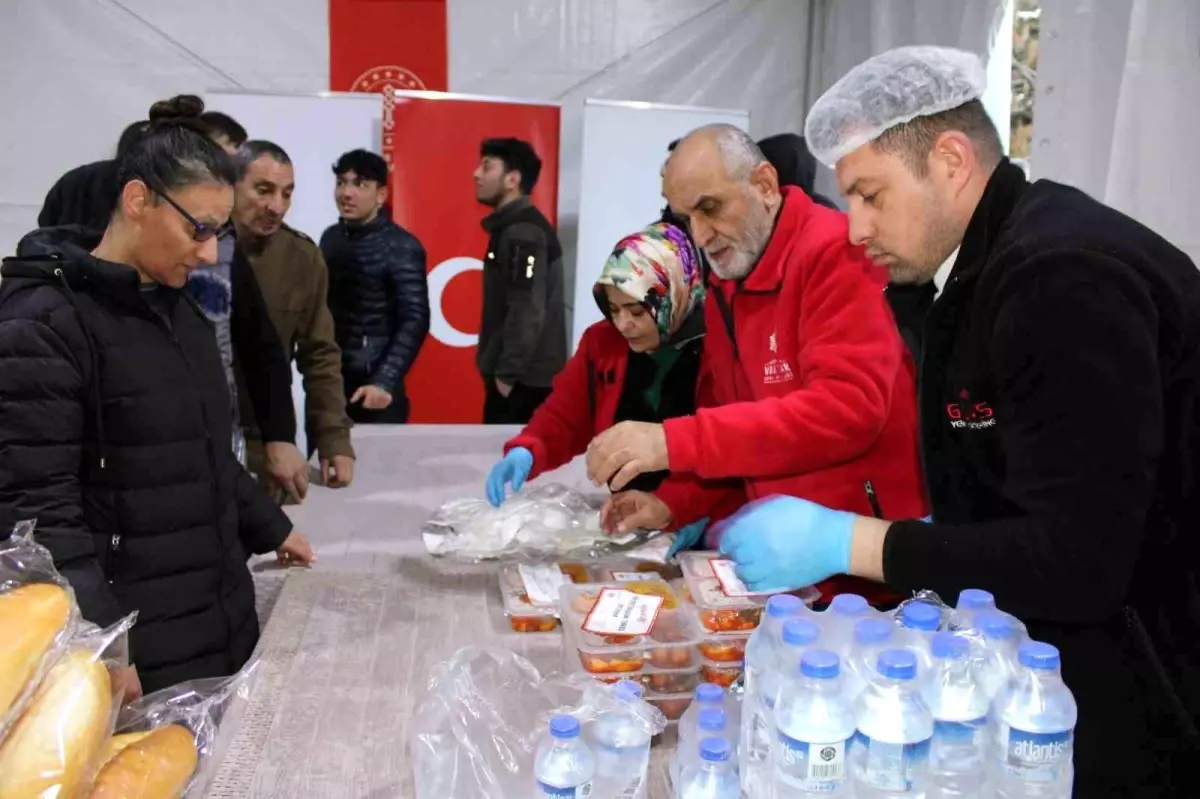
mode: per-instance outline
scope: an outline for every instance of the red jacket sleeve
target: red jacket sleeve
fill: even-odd
[[[672,511],[672,529],[678,529],[706,517],[712,522],[728,517],[746,502],[744,482],[738,479],[708,480],[685,474],[672,474],[652,493]]]
[[[586,332],[577,350],[554,380],[551,394],[537,409],[529,422],[518,436],[507,442],[504,448],[505,453],[516,447],[524,447],[533,453],[533,465],[530,478],[562,466],[585,451],[594,434],[588,398],[588,374],[590,366],[591,335]]]
[[[669,469],[708,478],[732,477],[769,478],[813,472],[856,458],[870,448],[885,425],[902,356],[901,343],[880,283],[870,276],[873,267],[860,251],[841,241],[828,247],[805,274],[798,323],[799,351],[795,357],[799,388],[786,395],[698,410],[696,415],[666,421]]]

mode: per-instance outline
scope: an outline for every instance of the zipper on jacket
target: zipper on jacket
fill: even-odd
[[[111,585],[114,583],[116,571],[115,567],[121,551],[122,538],[121,534],[112,534],[109,543],[109,562],[106,569],[108,578],[107,582]]]
[[[1177,692],[1151,638],[1135,608],[1126,605],[1123,609],[1127,627],[1131,630],[1139,648],[1143,651],[1166,695],[1172,711],[1188,737],[1193,739],[1200,738],[1200,733],[1184,702]]]
[[[863,484],[868,501],[875,518],[881,520],[885,518],[872,481],[868,479]]]

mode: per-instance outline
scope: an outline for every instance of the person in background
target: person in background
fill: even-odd
[[[779,187],[775,171],[746,133],[730,125],[709,125],[692,132],[680,142],[668,159],[662,190],[675,214],[687,218],[694,241],[706,251],[712,274],[706,300],[706,329],[703,371],[711,377],[712,392],[695,414],[655,423],[625,421],[596,436],[588,448],[588,474],[596,483],[620,492],[635,475],[668,469],[672,475],[654,492],[624,491],[611,498],[603,511],[605,529],[673,529],[712,514],[713,505],[781,493],[819,501],[850,511],[923,515],[926,507],[918,457],[914,379],[911,366],[883,295],[884,273],[846,240],[846,215],[820,206],[795,187]],[[843,577],[821,583],[823,599],[850,589],[879,604],[896,600],[897,594],[871,582]]]
[[[834,201],[815,191],[817,161],[810,151],[803,137],[793,133],[782,133],[759,140],[758,145],[764,156],[777,172],[780,186],[794,186],[799,188],[817,204],[831,209],[840,210]]]
[[[342,383],[340,351],[334,337],[334,324],[327,305],[328,271],[318,246],[307,236],[283,223],[296,184],[291,159],[281,147],[268,141],[250,140],[240,147],[235,158],[238,170],[233,216],[239,247],[250,263],[257,278],[272,321],[289,362],[293,357],[302,376],[306,400],[306,427],[310,450],[319,453],[322,483],[333,488],[348,486],[354,477],[354,457]],[[241,420],[247,436],[250,471],[264,476],[264,455],[257,442],[261,440],[253,409],[241,403]],[[243,383],[250,378],[242,369],[238,377]]]
[[[884,520],[863,518],[792,497],[769,500],[732,518],[721,543],[753,588],[783,588],[845,571],[907,589],[931,589],[948,598],[967,587],[988,589],[1001,607],[1026,623],[1030,637],[1059,647],[1064,678],[1080,709],[1073,740],[1076,797],[1196,797],[1200,756],[1200,594],[1195,541],[1200,522],[1196,477],[1200,472],[1200,274],[1189,257],[1149,229],[1073,188],[1044,180],[1029,184],[1021,169],[1004,159],[1000,138],[981,101],[986,70],[975,53],[929,47],[892,50],[855,67],[816,102],[807,120],[807,137],[817,157],[836,169],[839,187],[849,201],[849,236],[900,283],[928,283],[951,252],[959,251],[947,283],[925,318],[920,390],[922,452],[933,510],[931,522],[893,513]]]
[[[490,236],[484,263],[483,305],[476,364],[484,381],[486,396],[483,418],[484,424],[525,424],[550,393],[553,379],[566,363],[567,341],[563,287],[562,248],[551,224],[529,199],[541,171],[541,160],[527,142],[512,138],[485,140],[481,146],[481,161],[474,173],[477,201],[494,210],[481,223]]]
[[[683,229],[661,221],[618,242],[594,287],[593,295],[606,319],[587,328],[574,355],[556,378],[552,392],[522,431],[505,445],[505,457],[492,468],[486,487],[488,499],[498,508],[510,487],[517,492],[528,479],[562,466],[584,452],[594,436],[622,421],[661,422],[665,419],[692,414],[696,408],[704,330],[704,288],[699,253]],[[668,475],[666,470],[638,475],[626,488],[644,491],[655,491]],[[671,553],[697,540],[707,520],[702,520],[691,530],[681,532]]]
[[[191,270],[213,262],[233,204],[234,166],[196,118],[194,106],[180,100],[156,104],[155,118],[119,160],[116,207],[103,234],[77,227],[40,229],[27,235],[0,270],[0,526],[7,531],[19,520],[36,519],[35,540],[51,552],[56,567],[71,585],[84,619],[104,627],[135,610],[139,616],[129,635],[134,666],[118,676],[126,699],[188,680],[228,675],[239,669],[254,651],[259,631],[247,554],[276,551],[280,562],[305,565],[315,560],[307,541],[238,463],[227,445],[233,433],[227,391],[212,328],[182,289]]]
[[[319,244],[329,271],[329,306],[334,321],[349,415],[355,423],[407,423],[410,409],[404,382],[428,334],[430,322],[425,251],[418,239],[392,220],[387,210],[388,164],[380,155],[361,149],[344,153],[332,167],[336,178],[335,199],[341,219],[323,233]]]
[[[248,376],[245,391],[261,423],[266,449],[266,470],[298,501],[304,497],[308,480],[307,464],[295,445],[296,423],[291,398],[291,372],[270,320],[257,281],[247,261],[237,253],[234,237],[227,236],[218,241],[219,261],[210,267],[196,270],[189,275],[188,289],[214,324],[229,384],[231,402],[236,403],[237,391],[232,364],[234,357],[243,362]],[[119,190],[117,179],[117,163],[156,116],[155,107],[173,113],[179,106],[198,113],[195,123],[228,152],[245,139],[245,130],[226,114],[205,110],[202,99],[193,95],[179,95],[153,105],[147,119],[128,125],[119,141],[117,159],[85,165],[64,175],[52,189],[39,217],[39,227],[78,225],[100,233],[108,226]],[[231,443],[236,452],[242,448],[242,435],[239,427]]]

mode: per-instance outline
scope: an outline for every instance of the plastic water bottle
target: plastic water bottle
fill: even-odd
[[[578,720],[569,715],[557,715],[552,718],[549,725],[549,737],[543,740],[537,751],[534,766],[534,775],[536,783],[536,796],[543,799],[590,799],[593,792],[593,780],[596,767],[596,758],[580,737],[580,726]]]
[[[905,632],[906,646],[917,658],[919,670],[919,677],[923,678],[931,664],[931,643],[941,624],[941,612],[937,606],[923,602],[912,602],[904,607],[901,614],[901,622]]]
[[[976,798],[983,797],[984,756],[990,698],[978,679],[969,656],[970,646],[967,638],[951,632],[939,632],[932,639],[933,664],[921,691],[934,719],[934,734],[930,750],[929,773],[929,799]]]
[[[597,799],[641,799],[645,797],[650,754],[651,734],[631,706],[602,713],[593,725],[596,764],[594,786]],[[615,684],[612,693],[615,699],[624,705],[632,705],[641,699],[643,692],[640,683],[624,680]]]
[[[1015,673],[1017,660],[1018,636],[1015,620],[1006,614],[995,611],[987,611],[977,614],[975,629],[982,638],[983,650],[975,665],[979,678],[989,697],[994,697]]]
[[[852,786],[848,775],[847,758],[856,728],[853,700],[845,691],[840,675],[840,663],[836,654],[827,650],[811,649],[803,654],[795,677],[787,681],[775,709],[777,731],[772,751],[776,799],[811,796],[850,797]]]
[[[970,629],[974,627],[975,618],[978,613],[997,610],[994,594],[982,589],[968,588],[961,591],[955,608],[958,625],[964,629]]]
[[[696,689],[693,701],[681,717],[677,729],[676,752],[669,765],[672,785],[678,784],[682,763],[697,754],[698,742],[702,736],[698,735],[698,726],[699,714],[706,709],[726,709],[727,717],[734,715],[725,706],[727,699],[724,689],[719,685],[712,683],[702,683]],[[737,733],[729,730],[728,735],[732,743],[736,743]]]
[[[794,679],[805,651],[816,646],[822,633],[821,625],[809,618],[789,619],[783,626],[781,646],[777,658],[777,668],[771,675],[771,686],[764,686],[763,699],[769,709],[774,709],[779,694],[789,680]]]
[[[853,699],[860,694],[875,673],[879,654],[884,650],[893,647],[896,628],[892,622],[881,618],[859,618],[854,625],[854,642],[849,656],[844,665],[844,681],[847,694]]]
[[[856,594],[841,594],[834,597],[826,611],[822,615],[821,620],[824,631],[823,646],[838,654],[840,658],[845,659],[849,652],[853,638],[853,627],[857,620],[870,612],[870,607],[864,597]]]
[[[912,651],[891,649],[881,653],[877,662],[877,677],[870,682],[856,701],[855,713],[857,728],[851,759],[856,798],[861,799],[910,799],[923,796],[926,786],[929,752],[933,731],[933,717],[916,688],[917,660]]]
[[[675,799],[740,799],[740,788],[733,755],[733,750],[728,740],[717,737],[709,737],[701,740],[698,745],[698,757],[691,758],[682,771],[680,781],[676,784]]]
[[[743,695],[743,714],[740,735],[740,773],[743,791],[749,799],[759,799],[769,796],[771,775],[769,762],[773,725],[766,696],[773,700],[778,688],[779,653],[782,647],[782,633],[785,623],[800,616],[807,609],[797,597],[785,594],[773,596],[768,600],[763,620],[747,642],[745,657],[745,691]]]
[[[993,747],[997,799],[1070,799],[1073,778],[1073,732],[1077,719],[1077,707],[1073,695],[1061,678],[1059,650],[1050,644],[1030,641],[1021,645],[1018,652],[1018,667],[1014,676],[997,694],[992,705]]]

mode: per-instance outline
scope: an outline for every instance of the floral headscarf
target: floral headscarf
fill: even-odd
[[[702,303],[705,292],[700,262],[697,251],[685,231],[672,224],[659,222],[624,238],[616,245],[594,287],[594,295],[604,315],[609,317],[609,304],[605,291],[605,286],[612,286],[644,305],[654,315],[662,343],[668,343],[696,307]]]

